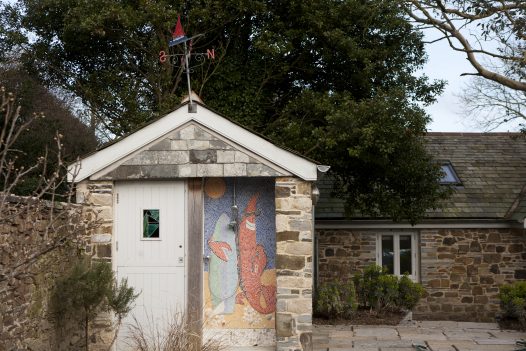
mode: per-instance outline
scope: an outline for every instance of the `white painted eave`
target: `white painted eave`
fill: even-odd
[[[292,174],[306,181],[315,181],[317,177],[317,164],[281,148],[271,143],[263,138],[220,116],[201,105],[197,105],[197,113],[189,113],[185,104],[176,110],[148,125],[119,141],[80,160],[79,169],[74,177],[75,163],[69,166],[68,181],[80,182],[85,179],[151,143],[188,122],[194,121],[239,145],[268,161],[286,170]]]

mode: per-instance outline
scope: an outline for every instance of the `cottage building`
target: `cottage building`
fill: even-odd
[[[492,321],[499,310],[498,292],[500,285],[526,279],[526,139],[522,134],[499,133],[429,133],[426,137],[427,149],[441,165],[444,172],[443,186],[453,187],[454,193],[441,209],[428,211],[425,219],[415,226],[405,223],[395,223],[387,218],[374,219],[361,216],[345,216],[343,201],[331,197],[331,182],[325,179],[318,182],[321,198],[315,209],[316,225],[316,276],[318,285],[333,280],[349,279],[354,273],[373,263],[388,267],[393,274],[409,273],[413,279],[422,283],[427,291],[427,295],[414,310],[414,318],[435,319]]]
[[[91,238],[87,250],[96,259],[110,261],[118,278],[125,278],[140,294],[132,313],[142,324],[156,323],[161,329],[171,313],[183,311],[203,324],[203,331],[198,324],[195,330],[205,336],[220,337],[224,344],[235,346],[269,346],[281,350],[297,350],[310,347],[312,321],[313,187],[319,172],[316,163],[293,152],[279,147],[199,103],[192,105],[185,103],[164,117],[82,159],[80,165],[72,165],[70,171],[77,174],[69,180],[77,183],[77,201],[94,207],[102,224]],[[124,350],[127,328],[123,327],[119,334],[116,350]]]

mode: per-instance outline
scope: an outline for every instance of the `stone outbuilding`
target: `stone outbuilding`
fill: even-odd
[[[77,201],[93,207],[102,221],[87,250],[95,259],[110,261],[118,279],[125,278],[140,294],[135,306],[125,323],[131,323],[133,315],[141,324],[154,324],[162,329],[172,313],[183,311],[204,327],[194,327],[203,337],[220,337],[224,344],[236,346],[269,346],[281,350],[308,350],[311,339],[313,274],[313,185],[318,176],[318,164],[287,149],[281,148],[199,103],[190,107],[187,102],[165,116],[83,158],[79,164],[70,166],[71,178],[77,185]],[[128,331],[125,325],[119,333],[116,350],[126,350],[124,340]]]
[[[412,313],[415,318],[438,320],[493,321],[500,310],[498,296],[500,285],[526,279],[526,140],[523,134],[501,133],[427,133],[426,140],[428,151],[442,166],[444,173],[441,184],[453,188],[453,194],[440,209],[430,210],[421,222],[414,226],[407,223],[395,223],[387,218],[368,218],[361,216],[345,216],[344,205],[341,200],[330,197],[332,184],[328,178],[317,183],[321,193],[316,209],[316,232],[315,239],[317,268],[316,277],[318,285],[328,281],[347,279],[370,264],[386,265],[393,274],[409,273],[413,280],[423,283],[427,293]]]

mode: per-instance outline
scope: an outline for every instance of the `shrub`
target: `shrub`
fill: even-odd
[[[110,265],[104,262],[98,262],[91,263],[89,258],[85,258],[76,264],[68,275],[57,280],[51,296],[51,310],[60,326],[68,318],[79,317],[79,311],[82,315],[86,350],[89,350],[88,333],[89,322],[102,310],[112,311],[117,317],[117,329],[111,342],[113,346],[122,319],[130,312],[133,303],[138,296],[132,287],[128,286],[126,278],[118,285]]]
[[[378,312],[385,310],[390,310],[394,311],[413,308],[424,294],[425,291],[421,284],[415,283],[406,275],[399,278],[394,275],[388,274],[386,270],[379,266],[375,265],[370,265],[361,273],[357,273],[353,279],[356,289],[358,300],[363,308],[369,308]]]
[[[399,285],[398,306],[404,309],[410,310],[416,306],[421,297],[423,297],[425,293],[425,290],[422,285],[414,282],[406,275],[403,275],[399,281]]]
[[[512,318],[518,319],[522,326],[526,328],[526,281],[520,281],[509,285],[504,285],[500,287],[499,297],[501,301],[500,305],[504,311],[506,316]]]
[[[327,283],[322,285],[318,291],[315,307],[316,313],[321,316],[327,318],[343,318],[341,317],[349,318],[354,310],[356,310],[356,294],[353,282],[349,281],[348,283]]]
[[[365,308],[368,306],[376,306],[379,297],[378,284],[378,280],[381,275],[386,274],[383,268],[377,265],[371,265],[366,267],[363,273],[358,273],[353,277],[353,281],[356,289],[358,300],[363,308]]]

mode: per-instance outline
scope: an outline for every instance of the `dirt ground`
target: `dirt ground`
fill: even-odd
[[[379,314],[374,312],[371,312],[367,310],[357,310],[353,315],[351,319],[335,319],[313,318],[313,324],[318,325],[398,325],[403,318],[405,317],[405,313],[393,312],[383,312]]]

